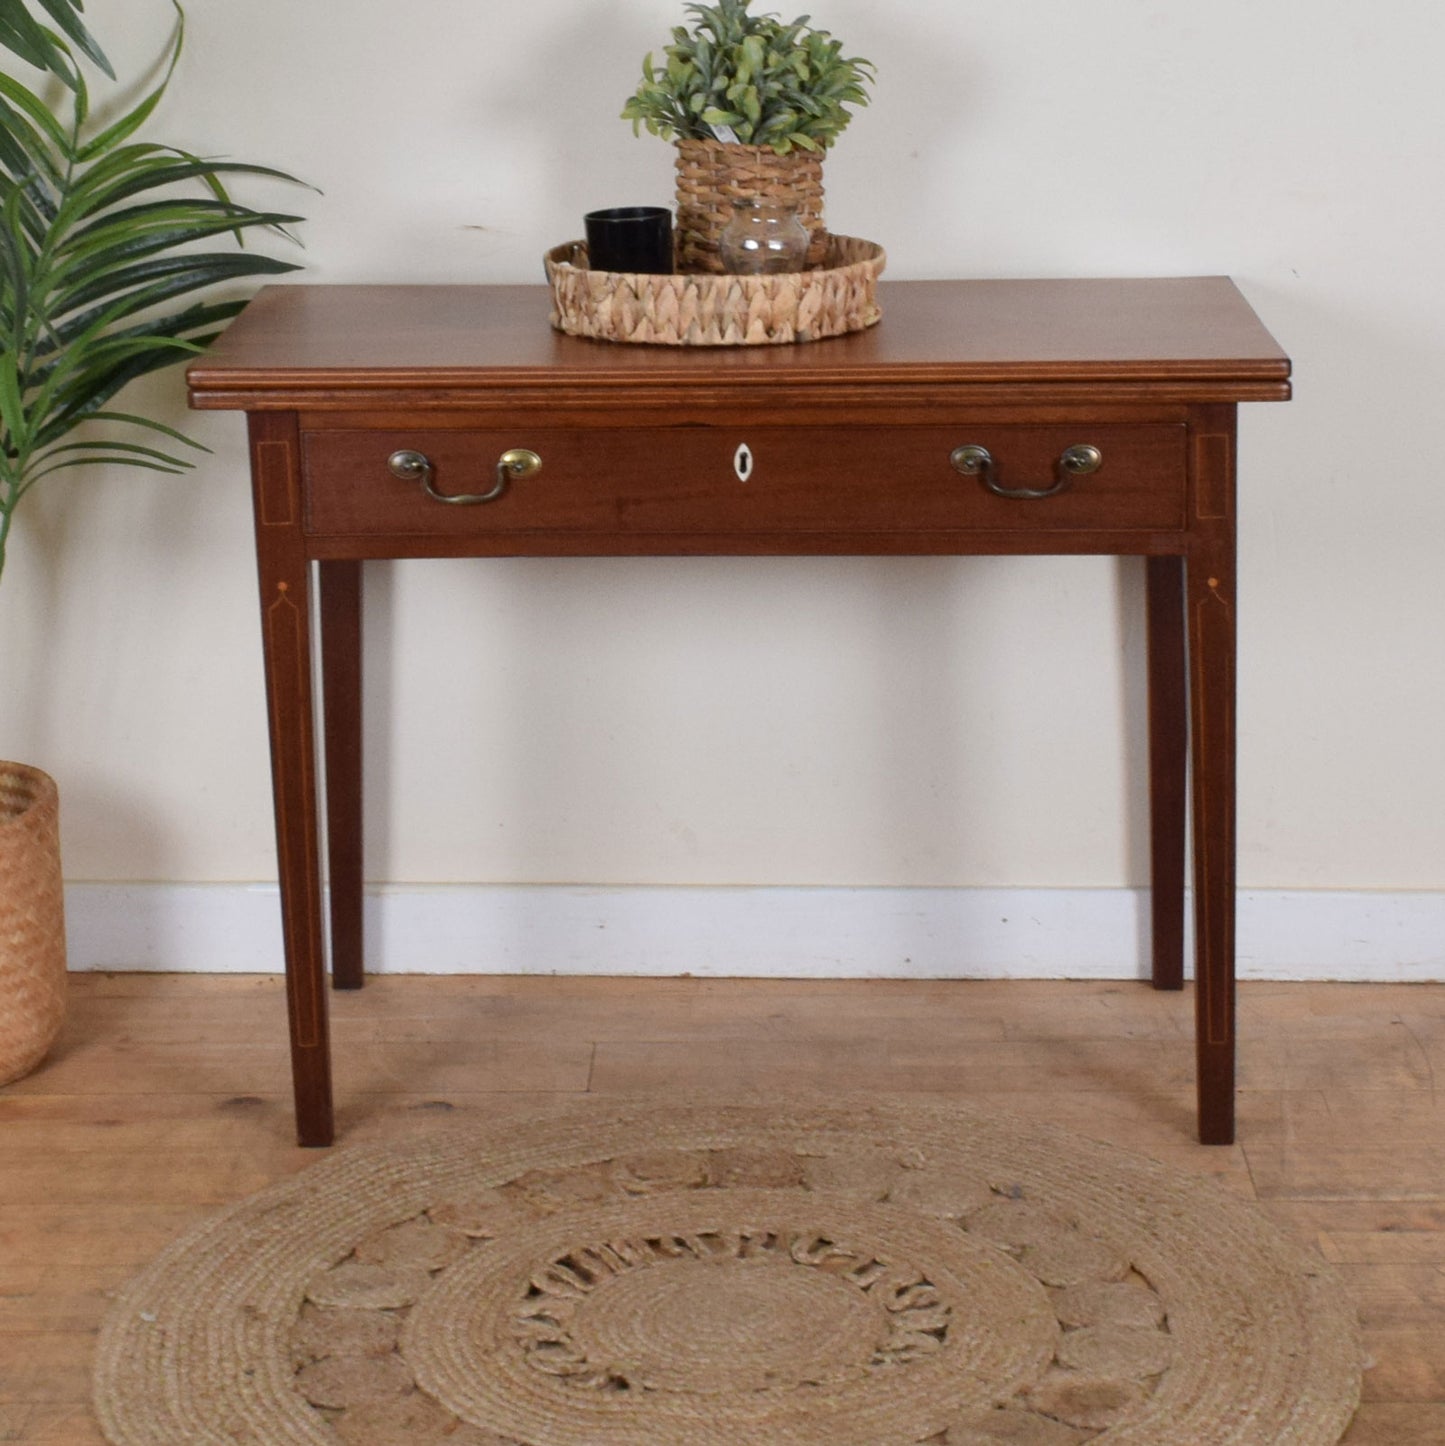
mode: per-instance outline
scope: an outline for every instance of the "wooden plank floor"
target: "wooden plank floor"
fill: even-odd
[[[384,977],[334,1001],[339,1125],[344,1141],[423,1131],[459,1111],[515,1108],[555,1094],[803,1087],[935,1092],[1042,1117],[1224,1181],[1335,1261],[1356,1296],[1373,1362],[1349,1446],[1445,1444],[1445,1113],[1435,1076],[1445,1072],[1445,986],[1253,985],[1241,987],[1240,1138],[1236,1147],[1207,1149],[1193,1143],[1190,999],[1131,983],[839,982]],[[317,1159],[292,1145],[284,1002],[277,978],[77,975],[70,1021],[48,1065],[0,1093],[0,1441],[93,1446],[102,1440],[87,1407],[93,1338],[113,1291],[172,1238],[211,1211]]]

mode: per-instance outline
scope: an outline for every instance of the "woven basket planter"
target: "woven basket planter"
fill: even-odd
[[[40,1063],[59,1031],[64,1018],[67,982],[58,822],[58,797],[55,783],[47,774],[25,765],[0,761],[0,1086],[29,1073]]]
[[[751,199],[793,208],[812,238],[806,264],[812,268],[824,264],[827,243],[821,156],[797,150],[783,156],[770,148],[687,138],[676,143],[677,258],[679,271],[722,274],[725,270],[719,255],[719,240],[737,205]]]
[[[806,342],[861,330],[880,320],[876,283],[887,258],[876,242],[831,235],[821,269],[758,276],[694,274],[650,275],[589,270],[585,244],[576,241],[554,248],[544,259],[553,299],[551,325],[567,334],[609,341],[679,346],[733,346]]]

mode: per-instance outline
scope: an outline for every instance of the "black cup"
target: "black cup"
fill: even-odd
[[[633,206],[612,208],[591,212],[585,216],[590,268],[602,271],[665,274],[673,272],[672,215],[666,207]]]

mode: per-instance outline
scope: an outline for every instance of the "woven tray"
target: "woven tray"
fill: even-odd
[[[875,287],[887,259],[877,243],[838,235],[829,237],[825,265],[813,271],[761,276],[690,274],[655,275],[591,271],[584,242],[569,242],[550,250],[544,261],[552,292],[552,325],[567,334],[626,343],[732,346],[805,342],[865,329],[881,318]]]

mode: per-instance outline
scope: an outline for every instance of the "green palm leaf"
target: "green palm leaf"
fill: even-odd
[[[65,152],[69,143],[69,134],[41,99],[12,77],[0,72],[0,94],[24,115],[38,133],[43,133],[58,151]]]
[[[38,480],[53,473],[99,462],[179,474],[194,464],[169,447],[110,435],[113,428],[137,429],[193,448],[198,445],[164,424],[107,406],[130,381],[201,352],[247,303],[235,289],[248,281],[297,269],[294,263],[244,250],[216,250],[215,242],[257,230],[282,234],[301,217],[239,204],[226,188],[237,177],[294,180],[273,168],[202,158],[183,150],[133,139],[162,101],[182,50],[185,20],[179,9],[160,82],[119,118],[98,129],[89,124],[90,96],[72,43],[98,64],[98,52],[75,16],[77,0],[36,0],[63,32],[48,30],[25,11],[22,0],[0,0],[0,43],[34,64],[42,60],[70,86],[66,106],[54,109],[13,76],[0,75],[0,570],[15,505]],[[83,422],[96,429],[71,437]]]
[[[36,68],[52,71],[74,89],[79,71],[68,47],[57,39],[26,7],[22,0],[0,0],[0,43]],[[39,0],[41,7],[71,42],[109,77],[114,79],[114,71],[102,50],[81,21],[79,12],[84,8],[79,0]]]
[[[200,289],[244,277],[279,274],[291,269],[289,264],[266,256],[225,252],[205,252],[140,262],[106,275],[67,296],[67,306],[76,311],[52,331],[51,345],[67,345],[99,315],[96,305],[108,295],[118,295],[132,288],[150,287],[155,283],[164,283],[160,292],[143,301],[137,291],[133,309],[159,304]]]
[[[167,147],[140,145],[121,148],[93,166],[68,187],[62,219],[67,225],[139,194],[191,180],[200,180],[214,196],[220,187],[219,201],[228,199],[219,178],[227,174],[293,181],[285,172],[266,167],[234,162],[207,161]]]
[[[126,114],[80,147],[75,158],[82,164],[109,151],[138,130],[154,111],[164,95],[179,59],[184,39],[184,14],[177,5],[178,20],[173,45],[166,70],[157,86]],[[80,92],[84,104],[83,85]]]

